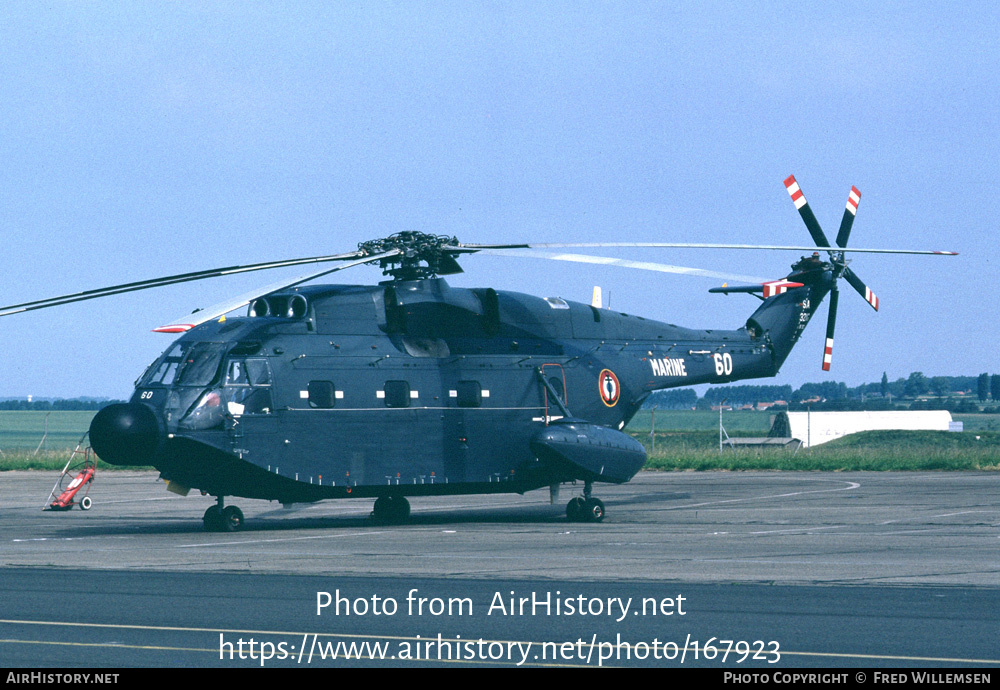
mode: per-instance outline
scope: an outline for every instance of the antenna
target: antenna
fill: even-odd
[[[722,420],[722,415],[723,409],[728,399],[726,398],[721,401],[719,407],[719,444],[720,454],[723,450],[723,436],[725,436],[725,440],[728,442],[735,453],[735,445],[724,428]]]
[[[48,419],[51,412],[47,412],[44,419],[44,431],[43,436],[38,446],[33,454],[33,457],[37,455],[39,451],[44,445],[47,437],[48,429]]]
[[[649,435],[651,439],[651,452],[655,454],[655,412],[658,407],[654,405],[651,409],[651,430]]]

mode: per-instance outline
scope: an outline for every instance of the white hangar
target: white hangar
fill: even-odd
[[[782,417],[786,417],[787,425],[779,435],[799,439],[805,447],[815,446],[857,432],[873,430],[930,430],[949,431],[952,423],[951,413],[947,411],[861,411],[839,412],[807,412],[782,412],[774,419],[771,435],[778,431],[783,422]]]

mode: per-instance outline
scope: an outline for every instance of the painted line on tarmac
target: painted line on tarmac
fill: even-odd
[[[317,535],[276,539],[244,540],[236,541],[190,544],[177,545],[173,548],[194,548],[224,546],[236,546],[254,544],[287,542],[307,540],[324,539],[363,536],[368,536],[380,534],[391,533],[388,529],[379,531],[370,531],[350,533],[344,533]]]
[[[92,627],[106,629],[125,629],[162,632],[226,633],[237,634],[290,636],[297,638],[306,636],[349,639],[347,640],[381,640],[422,644],[435,637],[374,635],[370,634],[317,633],[209,628],[199,628],[172,626],[154,626],[68,622],[0,619],[0,623],[28,625],[75,627]],[[12,643],[117,648],[126,648],[152,650],[208,652],[219,653],[219,649],[129,645],[118,643],[90,643],[10,639],[0,639],[0,643]],[[430,661],[441,661],[449,663],[482,664],[497,665],[497,660],[450,660],[430,658],[406,659],[398,659],[394,656],[387,659],[375,657],[361,657],[342,660],[411,661],[420,663]],[[524,665],[535,666],[581,668],[590,668],[593,666],[552,663],[542,663],[535,661]],[[542,645],[540,642],[522,642],[491,640],[483,639],[483,643]],[[584,644],[585,647],[593,647],[597,645]],[[517,665],[512,662],[502,665]]]
[[[359,634],[329,633],[314,633],[283,631],[249,630],[168,626],[151,626],[120,624],[107,624],[52,621],[41,621],[0,619],[0,624],[78,627],[91,627],[107,629],[127,629],[151,631],[272,635],[303,637],[308,635],[359,640],[368,640],[372,639],[414,642],[419,642],[434,638]],[[779,651],[782,656],[834,658],[945,663],[1000,664],[1000,659],[990,659],[889,655],[825,652]],[[105,643],[85,643],[0,639],[0,643],[7,642],[15,643],[90,646],[100,646],[112,648],[130,647],[126,645]],[[155,647],[134,646],[139,649],[172,649],[194,651],[219,651],[214,649]],[[483,643],[518,644],[518,641],[502,640],[483,640]],[[583,643],[584,647],[594,647],[599,645]],[[543,642],[531,641],[531,645],[541,645]],[[519,644],[530,644],[522,640]]]
[[[149,651],[194,652],[220,654],[220,661],[226,661],[219,649],[211,648],[193,648],[143,645],[130,645],[114,643],[93,643],[8,639],[0,639],[0,644],[24,644],[117,649],[131,649]],[[385,658],[374,656],[346,656],[319,661],[371,661],[417,663],[439,663],[446,664],[504,666],[518,666],[514,661],[505,662],[497,660],[476,660],[425,658],[401,659],[394,654]],[[523,662],[522,666],[553,668],[593,668],[593,666],[581,665],[534,662]],[[229,659],[229,661],[251,661],[255,664],[261,660],[250,657],[246,659]],[[276,660],[297,663],[294,655],[289,655],[286,659]],[[615,668],[605,665],[604,668]]]
[[[822,530],[841,529],[848,526],[846,525],[836,525],[838,526],[814,527],[806,527],[789,529],[751,532],[747,534],[754,535],[779,534],[783,533],[808,532]]]
[[[117,500],[101,500],[100,504],[101,506],[117,504],[121,504],[153,501],[176,500],[180,500],[185,497],[179,496],[165,496],[163,497],[141,498]]]
[[[733,499],[722,500],[668,507],[661,509],[665,511],[672,510],[681,510],[713,505],[717,505],[780,498],[792,497],[811,494],[845,491],[853,490],[858,488],[862,485],[857,482],[853,482],[845,480],[838,480],[845,482],[848,486],[836,488],[793,492],[781,494],[767,495]]]
[[[780,655],[854,659],[880,660],[895,661],[906,661],[944,663],[996,664],[1000,663],[1000,659],[969,659],[942,657],[930,657],[895,655],[888,655],[818,652],[798,652],[781,650]]]
[[[968,511],[963,511],[945,514],[928,516],[924,517],[921,516],[885,521],[878,524],[882,525],[886,525],[900,522],[904,522],[914,520],[926,520],[938,518],[949,517],[967,514],[978,513],[996,513],[999,511],[991,510],[966,510]]]

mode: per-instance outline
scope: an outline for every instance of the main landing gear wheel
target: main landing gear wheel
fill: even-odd
[[[601,522],[605,514],[605,508],[603,502],[599,499],[592,497],[585,499],[584,503],[583,520],[587,522]]]
[[[222,527],[222,511],[218,505],[213,505],[207,509],[203,517],[203,523],[205,531],[212,532],[220,531]]]
[[[410,506],[408,501],[405,497],[399,496],[384,496],[376,499],[372,510],[371,517],[378,521],[392,523],[398,523],[405,522],[408,518],[410,514]]]
[[[221,527],[220,531],[227,532],[233,532],[242,530],[244,523],[244,516],[241,510],[235,506],[227,506],[222,510],[221,517]]]
[[[603,503],[600,499],[594,498],[575,497],[568,502],[566,511],[568,520],[572,522],[601,522],[605,514],[605,507]]]
[[[584,493],[582,497],[578,496],[569,501],[566,511],[568,520],[572,522],[601,522],[605,515],[605,507],[602,500],[592,497],[592,482],[585,482]]]
[[[235,506],[229,506],[223,507],[221,498],[219,503],[208,508],[203,517],[203,523],[205,531],[214,532],[233,532],[242,530],[244,525],[244,516],[241,510]]]
[[[570,500],[567,505],[566,512],[568,520],[572,522],[582,522],[585,502],[585,498],[577,496]]]

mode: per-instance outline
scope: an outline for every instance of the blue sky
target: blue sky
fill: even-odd
[[[637,241],[804,244],[809,237],[781,182],[794,173],[828,235],[834,236],[852,183],[863,192],[851,246],[955,250],[959,258],[855,256],[852,266],[882,300],[877,315],[847,286],[840,303],[833,371],[821,372],[825,306],[773,383],[794,384],[831,378],[853,384],[922,371],[928,376],[1000,373],[996,247],[1000,137],[1000,10],[995,3],[760,4],[399,2],[355,3],[53,3],[0,4],[0,221],[3,231],[1,304],[202,268],[351,250],[361,241],[409,229],[457,236],[465,242]],[[134,379],[172,338],[149,331],[185,313],[300,272],[294,269],[157,289],[0,319],[0,396],[128,396]],[[693,327],[738,327],[756,306],[752,297],[708,295],[718,281],[581,265],[480,256],[468,258],[452,285],[485,286],[588,301],[595,283],[610,291],[614,309]],[[799,254],[649,250],[613,255],[780,278]],[[338,282],[376,283],[379,271],[362,267],[339,275]]]

